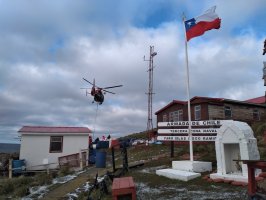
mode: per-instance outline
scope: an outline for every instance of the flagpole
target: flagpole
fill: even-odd
[[[186,87],[187,91],[187,95],[188,111],[188,117],[189,125],[188,129],[189,133],[189,139],[190,155],[190,161],[193,161],[193,144],[192,140],[191,125],[191,116],[190,99],[190,94],[189,77],[189,72],[188,57],[187,38],[186,34],[185,21],[185,16],[183,12],[183,22],[184,28],[185,40],[185,44],[186,60],[186,67],[187,81],[187,85]]]

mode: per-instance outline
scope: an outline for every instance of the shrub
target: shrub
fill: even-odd
[[[252,128],[254,132],[254,135],[257,136],[263,136],[264,131],[266,131],[266,123],[264,122],[260,122],[252,124]]]
[[[35,186],[36,184],[37,182],[37,185],[48,185],[52,183],[52,175],[44,173],[42,173],[38,174],[34,179],[35,179]]]
[[[13,192],[15,188],[14,187],[13,181],[11,180],[6,180],[2,182],[1,185],[0,190],[0,194],[5,194],[3,195],[8,194],[9,194]]]
[[[68,166],[62,166],[59,171],[59,176],[62,176],[60,177],[65,176],[67,176],[65,175],[71,174],[70,167]]]
[[[88,198],[88,192],[81,192],[78,196],[77,200],[87,200]]]
[[[29,194],[29,191],[28,186],[24,185],[16,189],[14,193],[16,197],[21,197],[25,196]]]
[[[14,180],[14,185],[17,187],[15,188],[22,186],[28,185],[32,182],[32,178],[31,177],[27,177],[21,176],[15,179]]]

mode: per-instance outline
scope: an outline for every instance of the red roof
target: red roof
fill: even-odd
[[[38,126],[24,126],[17,132],[26,132],[43,133],[89,133],[92,131],[88,128],[84,127],[56,127]]]
[[[191,97],[190,102],[192,105],[193,101],[198,100],[201,102],[208,101],[208,102],[211,101],[215,101],[219,102],[225,99],[221,98],[216,98],[204,97],[196,96],[192,98]],[[156,115],[162,111],[170,107],[175,104],[179,104],[186,105],[187,103],[187,101],[174,100],[168,104],[156,112],[155,113]]]
[[[244,102],[252,103],[261,104],[265,104],[266,102],[266,97],[264,96],[260,96],[262,97],[259,97],[247,100]]]
[[[219,102],[224,100],[224,98],[216,98],[206,97],[196,96],[190,99],[191,103],[192,102],[197,99],[199,99],[201,101],[218,101]]]
[[[196,96],[192,98],[191,97],[190,102],[191,104],[200,103],[209,102],[216,103],[229,101],[231,102],[233,101],[238,103],[242,103],[257,104],[259,106],[264,106],[264,104],[266,104],[265,100],[265,96],[259,97],[252,99],[251,99],[244,101],[236,101],[228,99],[220,98],[216,98],[204,97]],[[170,107],[175,104],[181,104],[186,105],[187,103],[187,101],[184,101],[174,100],[156,112],[155,113],[156,115],[162,111]]]
[[[162,108],[156,112],[155,113],[156,115],[160,112],[168,108],[169,107],[170,107],[175,104],[183,104],[184,105],[188,103],[186,101],[174,100],[173,101]]]

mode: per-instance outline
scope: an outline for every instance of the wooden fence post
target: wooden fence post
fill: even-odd
[[[46,165],[47,174],[49,175],[49,164]]]
[[[112,152],[112,162],[113,168],[113,172],[114,174],[116,170],[115,163],[115,156],[114,147],[111,148]]]
[[[11,180],[12,177],[12,173],[13,175],[12,170],[12,163],[13,159],[9,159],[9,177]]]
[[[79,153],[79,157],[80,165],[80,169],[83,170],[83,165],[82,152],[80,148]]]
[[[86,149],[86,160],[85,158],[86,167],[88,167],[89,159],[88,161],[89,157],[89,149]]]

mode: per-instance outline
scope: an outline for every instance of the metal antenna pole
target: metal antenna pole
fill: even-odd
[[[156,51],[155,53],[154,50],[154,46],[150,46],[150,53],[149,60],[145,60],[145,55],[144,57],[144,61],[149,61],[149,66],[148,70],[149,74],[149,82],[148,93],[146,93],[148,96],[148,112],[147,129],[148,139],[150,139],[149,134],[151,130],[153,130],[152,109],[152,95],[154,94],[153,91],[153,68],[154,70],[153,61],[153,57],[157,55]]]

